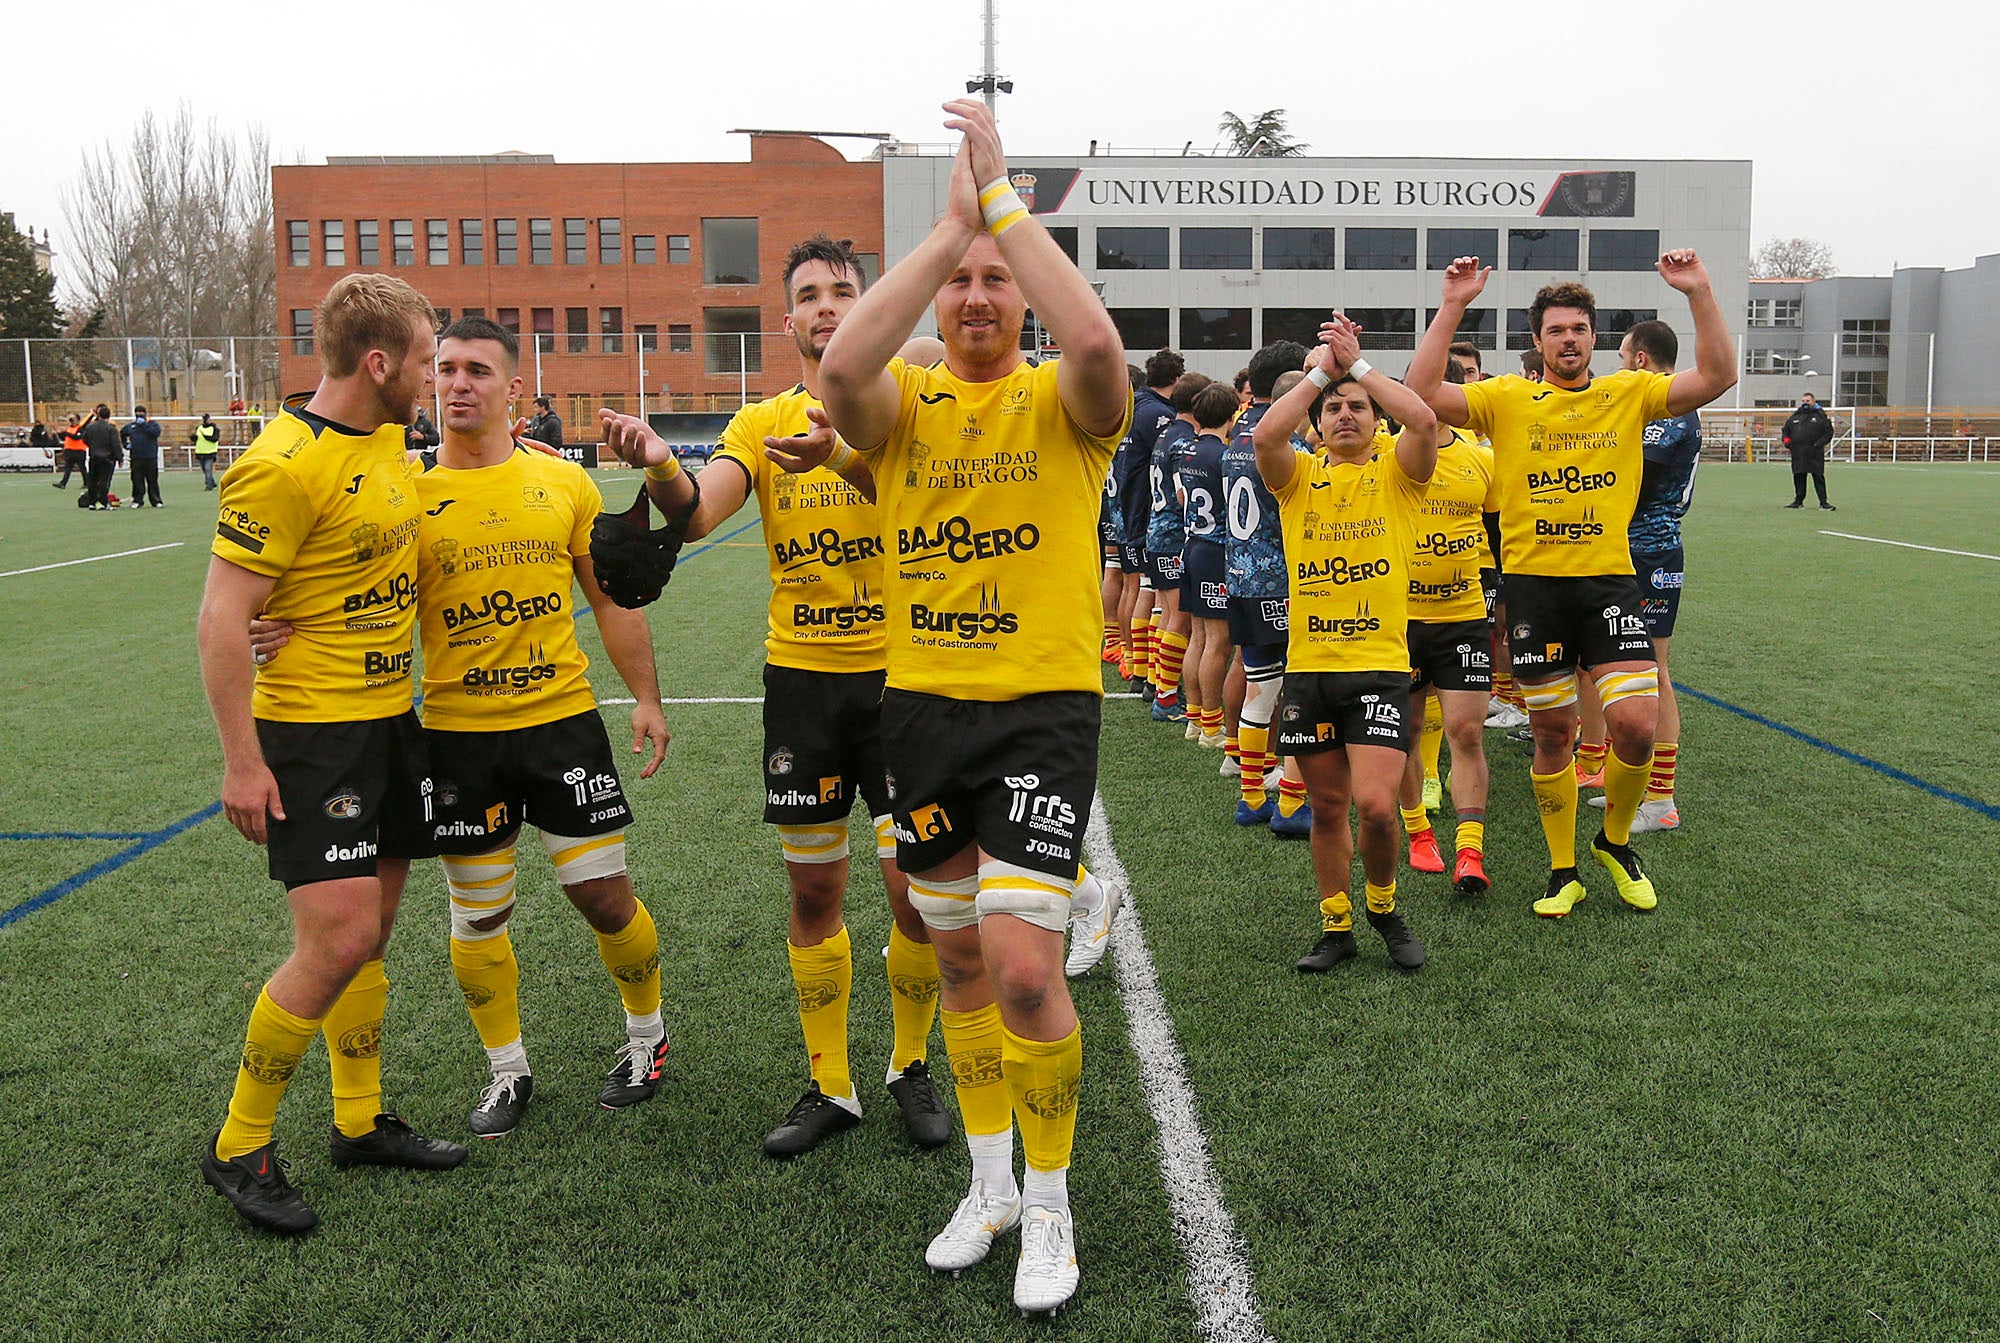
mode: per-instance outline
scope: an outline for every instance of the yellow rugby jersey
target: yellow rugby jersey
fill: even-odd
[[[422,505],[417,581],[424,653],[424,722],[427,727],[455,731],[500,731],[539,725],[595,709],[597,703],[585,675],[588,662],[575,637],[576,615],[587,603],[574,584],[574,560],[589,553],[590,528],[602,505],[598,489],[579,465],[519,447],[506,460],[478,469],[433,468],[415,481]]]
[[[1408,555],[1426,485],[1408,477],[1393,452],[1383,452],[1362,463],[1327,463],[1308,452],[1299,452],[1293,476],[1284,489],[1273,492],[1280,509],[1290,584],[1288,669],[1301,672],[1408,671]]]
[[[1649,421],[1666,418],[1670,375],[1641,371],[1623,371],[1592,379],[1584,388],[1572,391],[1508,374],[1463,386],[1470,413],[1467,428],[1493,442],[1501,505],[1502,566],[1506,572],[1551,576],[1632,574],[1626,534],[1642,482],[1644,429]]]
[[[393,716],[410,708],[419,502],[412,469],[405,457],[404,426],[391,424],[364,435],[311,415],[284,412],[275,417],[222,479],[213,554],[252,572],[277,579],[262,613],[293,626],[285,654],[258,669],[252,705],[256,718],[289,722],[353,722]]]
[[[821,404],[800,385],[780,396],[741,408],[728,424],[713,460],[736,463],[748,477],[760,510],[773,590],[769,606],[768,661],[775,665],[810,671],[861,672],[883,669],[886,653],[881,530],[878,509],[835,472],[823,466],[802,474],[787,473],[766,457],[763,438],[799,436],[812,429],[805,410]]]
[[[1418,510],[1408,556],[1410,620],[1439,623],[1484,619],[1486,613],[1479,569],[1492,566],[1483,515],[1500,508],[1492,451],[1479,445],[1469,432],[1455,429],[1453,442],[1440,449],[1435,470]]]
[[[1023,363],[1000,380],[964,383],[943,366],[894,368],[903,406],[887,442],[864,455],[875,476],[886,557],[888,686],[964,700],[1005,701],[1054,690],[1101,694],[1101,558],[1097,530],[1103,480],[1131,415],[1106,436],[1091,435],[1071,419],[1057,392],[1057,363]]]

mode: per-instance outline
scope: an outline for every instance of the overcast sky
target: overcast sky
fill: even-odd
[[[1652,5],[1253,5],[1175,0],[999,0],[998,68],[1017,88],[1000,99],[1003,136],[1017,158],[1084,152],[1092,137],[1109,146],[1212,146],[1220,112],[1285,107],[1295,134],[1317,152],[1361,156],[1748,158],[1754,162],[1753,242],[1799,233],[1829,242],[1843,274],[1886,274],[1894,264],[1961,267],[2000,248],[2000,135],[1990,62],[2000,24],[1992,7],[1936,3],[1782,5],[1704,0]],[[545,151],[568,163],[745,159],[737,127],[889,132],[906,141],[943,142],[938,105],[980,70],[979,0],[761,0],[587,4],[410,0],[399,6],[104,0],[87,12],[39,3],[8,20],[15,76],[0,134],[0,207],[64,245],[61,195],[87,146],[124,141],[145,109],[171,113],[180,99],[226,126],[263,123],[281,163],[321,163],[327,155]],[[379,36],[361,27],[370,12],[384,16]]]

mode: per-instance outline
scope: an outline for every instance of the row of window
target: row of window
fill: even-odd
[[[1174,270],[1174,233],[1178,233],[1179,270],[1418,270],[1419,230],[1413,227],[1185,227],[1097,225],[1094,230],[1097,270]],[[1585,237],[1578,229],[1507,229],[1506,267],[1509,271],[1577,272]],[[1589,271],[1651,271],[1660,254],[1659,230],[1596,228],[1588,232]],[[1441,271],[1459,256],[1475,256],[1496,266],[1501,256],[1498,228],[1431,227],[1423,229],[1423,269]],[[1059,225],[1048,230],[1079,266],[1077,227]]]
[[[557,331],[557,308],[528,308],[529,326],[524,332],[518,307],[465,307],[459,316],[489,317],[513,335],[528,335],[527,351],[548,354],[625,354],[629,347],[647,355],[661,350],[661,327],[655,323],[635,323],[627,332],[624,310],[618,307],[570,307],[562,309],[562,329]],[[761,311],[755,307],[709,307],[702,310],[706,371],[720,375],[762,371]],[[294,309],[289,312],[293,355],[313,355],[314,310]],[[670,323],[666,326],[666,351],[670,354],[693,353],[696,335],[692,324]],[[451,309],[436,309],[440,330],[453,320]]]
[[[1279,340],[1292,340],[1308,346],[1317,343],[1320,325],[1328,317],[1326,308],[1180,308],[1178,338],[1172,331],[1172,308],[1111,308],[1109,312],[1127,350],[1248,351]],[[1363,348],[1370,350],[1414,350],[1420,331],[1416,309],[1346,308],[1345,313],[1363,327]],[[1625,333],[1637,322],[1656,318],[1656,310],[1599,309],[1597,317],[1596,348],[1616,351]],[[1498,348],[1498,309],[1473,309],[1465,314],[1456,336],[1488,351]],[[1533,349],[1528,309],[1507,309],[1506,314],[1506,349]],[[1425,325],[1437,315],[1433,308],[1424,313]]]
[[[1802,324],[1800,299],[1774,299],[1753,297],[1748,301],[1747,325],[1752,328],[1775,327],[1797,327]]]
[[[519,218],[461,218],[456,221],[456,257],[451,219],[389,220],[388,265],[416,266],[419,253],[417,226],[422,223],[422,254],[428,266],[488,265],[489,245],[492,265],[513,266],[523,260]],[[758,221],[754,218],[703,219],[704,284],[754,284],[758,282]],[[615,266],[627,263],[627,236],[621,219],[561,218],[562,264]],[[358,219],[353,222],[351,254],[347,220],[319,220],[320,264],[332,268],[370,268],[385,264],[380,219]],[[527,262],[534,265],[554,265],[557,250],[554,218],[530,218],[527,222]],[[290,266],[314,265],[312,220],[288,220],[286,227]],[[630,234],[630,264],[651,265],[660,262],[660,234]],[[692,235],[665,234],[665,262],[671,265],[688,264],[692,258]]]

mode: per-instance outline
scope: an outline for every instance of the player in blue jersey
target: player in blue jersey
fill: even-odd
[[[1179,479],[1180,460],[1198,432],[1189,411],[1194,395],[1211,380],[1200,373],[1183,373],[1173,385],[1169,398],[1174,417],[1156,435],[1149,472],[1150,511],[1145,541],[1146,560],[1158,612],[1153,640],[1156,695],[1152,715],[1156,722],[1188,721],[1190,738],[1198,734],[1191,703],[1184,702],[1180,692],[1184,662],[1189,643],[1191,617],[1182,607],[1181,596],[1185,518]]]
[[[1277,341],[1255,352],[1247,368],[1252,402],[1238,418],[1222,460],[1226,530],[1225,551],[1230,639],[1242,659],[1245,689],[1237,728],[1240,794],[1235,819],[1240,826],[1268,826],[1276,808],[1265,787],[1265,775],[1276,763],[1269,749],[1271,719],[1281,691],[1289,632],[1287,613],[1289,585],[1278,505],[1258,472],[1252,433],[1271,405],[1276,384],[1283,373],[1300,370],[1306,355],[1305,347],[1294,341]]]
[[[1691,503],[1701,447],[1700,421],[1697,411],[1648,423],[1644,435],[1644,462],[1640,492],[1627,536],[1641,594],[1640,613],[1655,644],[1660,668],[1659,720],[1648,787],[1632,827],[1635,834],[1676,829],[1681,824],[1674,795],[1680,725],[1678,706],[1668,669],[1669,650],[1681,597],[1684,569],[1681,522]],[[1634,325],[1620,344],[1621,368],[1674,374],[1678,352],[1678,337],[1667,323],[1649,319]],[[1601,807],[1602,798],[1593,798],[1590,804]]]
[[[1152,509],[1150,482],[1154,446],[1160,433],[1175,417],[1168,395],[1186,367],[1183,358],[1172,350],[1161,350],[1150,356],[1134,390],[1134,412],[1129,431],[1120,444],[1112,464],[1125,582],[1121,621],[1127,633],[1127,659],[1123,674],[1134,683],[1144,702],[1153,698],[1155,678],[1154,578],[1146,561],[1145,545]]]
[[[1199,719],[1201,746],[1220,750],[1225,744],[1224,689],[1231,649],[1228,637],[1223,472],[1224,434],[1241,405],[1234,391],[1224,384],[1211,383],[1190,397],[1189,412],[1197,434],[1183,449],[1179,469],[1185,539],[1182,550],[1183,566],[1180,606],[1191,618],[1187,663],[1191,719]]]

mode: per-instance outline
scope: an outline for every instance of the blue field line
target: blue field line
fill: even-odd
[[[761,515],[723,535],[706,540],[702,544],[680,556],[677,563],[683,563],[713,547],[761,524]]]
[[[1760,725],[1942,799],[1964,807],[1992,820],[2000,821],[2000,806],[1946,789],[1894,767],[1813,736],[1803,731],[1689,687],[1676,680],[1673,689]]]
[[[136,843],[54,885],[0,914],[0,930],[102,876],[118,869],[190,828],[220,813],[222,804],[217,801],[159,830],[144,833]]]
[[[137,840],[146,838],[153,832],[90,832],[70,831],[24,832],[0,832],[0,841],[69,840]]]

